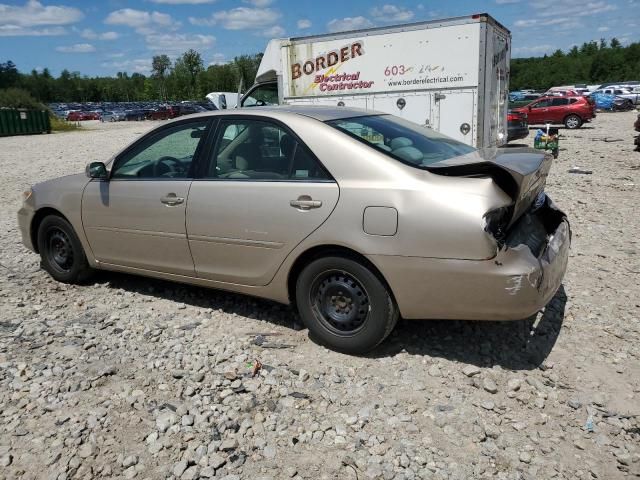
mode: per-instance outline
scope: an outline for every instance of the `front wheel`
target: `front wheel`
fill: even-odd
[[[355,260],[342,257],[325,257],[313,261],[303,269],[296,282],[296,303],[302,320],[309,330],[311,336],[327,347],[340,352],[352,354],[362,354],[374,349],[391,333],[399,317],[398,309],[388,289],[381,279],[367,267]]]
[[[577,115],[570,115],[565,118],[564,123],[565,127],[569,129],[576,129],[581,127],[582,123],[582,119]]]
[[[62,217],[51,215],[44,218],[39,226],[37,237],[42,266],[55,280],[65,283],[80,283],[88,278],[91,272],[82,246],[72,226]]]

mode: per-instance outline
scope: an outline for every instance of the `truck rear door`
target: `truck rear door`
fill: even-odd
[[[434,94],[437,99],[435,102],[436,115],[434,119],[434,128],[443,134],[472,146],[476,146],[476,122],[474,116],[476,109],[474,104],[475,100],[475,95],[473,91],[469,91],[455,92],[450,91],[440,94],[438,93]]]
[[[483,25],[485,40],[484,56],[481,55],[481,62],[484,58],[484,95],[479,107],[479,114],[484,116],[482,138],[478,140],[485,146],[501,146],[507,142],[507,124],[508,94],[511,40],[509,32],[498,26],[488,23]]]

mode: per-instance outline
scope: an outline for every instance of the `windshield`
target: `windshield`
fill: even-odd
[[[373,115],[369,116],[333,120],[326,123],[384,153],[402,162],[418,168],[427,167],[435,163],[476,151],[476,149],[465,144],[413,123],[390,115]]]

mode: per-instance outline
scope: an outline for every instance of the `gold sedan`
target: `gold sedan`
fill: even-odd
[[[31,187],[18,214],[24,245],[41,255],[43,268],[61,282],[83,282],[94,269],[120,271],[239,292],[294,305],[314,338],[331,348],[352,354],[372,350],[390,334],[399,318],[504,320],[526,318],[545,306],[560,285],[567,266],[570,232],[567,219],[543,192],[552,157],[529,149],[480,151],[393,116],[345,108],[311,107],[266,108],[210,112],[181,118],[162,125],[125,148],[108,161],[89,163],[85,173],[51,180]]]

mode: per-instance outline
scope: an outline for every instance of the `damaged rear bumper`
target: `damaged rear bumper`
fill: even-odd
[[[516,320],[530,317],[547,304],[561,285],[567,267],[571,237],[570,226],[564,214],[547,199],[544,204],[534,212],[529,212],[515,225],[505,244],[493,259],[481,261],[372,255],[368,257],[381,271],[391,287],[403,318],[414,319]],[[545,230],[541,236],[541,227]]]

